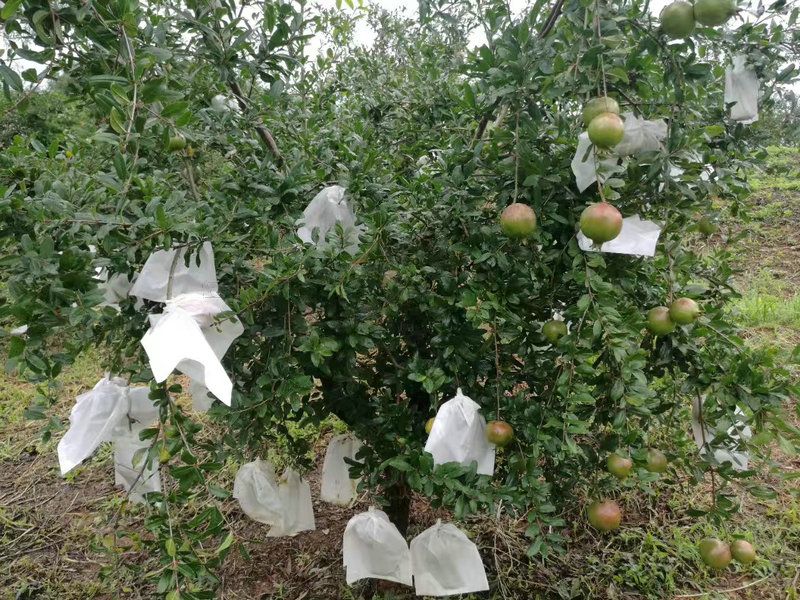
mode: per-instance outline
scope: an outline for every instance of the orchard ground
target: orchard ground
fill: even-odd
[[[723,572],[712,572],[701,564],[695,544],[705,535],[726,536],[701,518],[687,516],[686,509],[702,509],[709,500],[710,479],[701,487],[689,487],[687,474],[674,467],[656,483],[638,483],[634,474],[618,499],[624,511],[623,525],[614,533],[601,535],[587,526],[584,516],[577,511],[566,515],[567,554],[542,560],[527,560],[526,520],[477,519],[461,524],[479,544],[493,590],[476,598],[583,598],[750,598],[791,600],[800,598],[800,458],[783,454],[776,446],[768,463],[755,465],[761,473],[759,484],[777,492],[775,499],[761,499],[735,487],[741,510],[727,526],[728,534],[743,534],[755,545],[760,559],[747,569],[735,563]],[[42,421],[28,421],[22,412],[35,395],[35,388],[7,375],[0,375],[0,542],[0,599],[151,598],[155,591],[139,583],[159,565],[143,553],[137,543],[149,535],[144,525],[148,509],[124,503],[124,494],[113,486],[112,454],[106,445],[64,480],[58,472],[54,441],[42,443],[39,433]],[[697,237],[693,242],[713,253],[730,236],[743,236],[729,245],[740,271],[737,280],[742,296],[732,308],[747,344],[773,347],[796,379],[800,373],[791,356],[800,339],[800,150],[772,147],[766,168],[752,175],[755,191],[748,204],[751,221],[730,218],[722,205],[723,227],[708,240]],[[290,538],[266,539],[267,528],[244,517],[234,500],[218,501],[250,558],[238,551],[231,553],[219,574],[222,579],[218,597],[232,599],[412,598],[407,589],[363,583],[347,588],[341,563],[341,537],[349,517],[369,507],[370,497],[362,497],[353,509],[338,508],[315,501],[317,530]],[[65,422],[76,395],[90,388],[102,375],[95,356],[85,355],[62,376],[63,391],[56,412]],[[332,421],[319,430],[296,428],[295,435],[316,437],[316,470],[310,477],[315,499],[319,489],[319,471],[327,439],[342,426]],[[430,510],[422,499],[413,501],[410,537],[448,515]],[[212,483],[231,490],[236,465],[230,463]],[[271,459],[280,464],[282,449],[273,447]],[[205,434],[212,440],[215,432],[209,422]],[[204,507],[189,505],[185,510],[199,513]]]

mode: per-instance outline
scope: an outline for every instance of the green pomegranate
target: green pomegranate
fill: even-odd
[[[624,480],[629,474],[633,466],[633,461],[613,452],[607,459],[607,470],[620,480]]]
[[[756,553],[753,547],[748,541],[737,539],[730,544],[730,551],[733,558],[739,562],[746,565],[752,563],[756,558]]]
[[[700,315],[702,311],[694,300],[687,298],[679,298],[672,303],[669,308],[669,317],[676,323],[685,325],[694,322]]]
[[[168,147],[168,151],[172,152],[176,152],[185,148],[186,146],[186,139],[182,134],[178,133],[169,138]]]
[[[708,218],[704,216],[697,220],[697,225],[698,229],[702,234],[706,236],[710,236],[714,234],[718,229],[718,225]]]
[[[489,442],[499,447],[505,447],[513,438],[513,429],[509,424],[503,421],[493,421],[487,424],[487,438]]]
[[[433,417],[426,422],[425,429],[426,434],[430,434],[433,426],[434,424],[435,418]]]
[[[731,551],[728,545],[718,539],[712,538],[704,538],[699,545],[699,550],[701,557],[705,564],[713,568],[720,569],[726,568],[731,561],[732,557]]]
[[[588,206],[582,213],[580,219],[580,228],[584,235],[598,245],[608,241],[612,240],[618,236],[622,227],[622,216],[616,208],[606,202],[601,202]]]
[[[622,139],[624,135],[624,123],[620,117],[613,113],[608,112],[595,117],[588,126],[588,135],[591,142],[597,147],[601,149],[609,149],[618,144]]]
[[[737,8],[735,4],[732,0],[696,0],[694,6],[694,18],[701,24],[707,26],[716,26],[721,25],[727,22],[729,18],[737,12]]]
[[[598,530],[606,532],[616,529],[621,524],[622,513],[618,505],[612,501],[607,500],[595,502],[588,507],[588,519],[590,524]]]
[[[695,27],[694,7],[691,4],[682,0],[676,0],[664,8],[660,14],[660,18],[661,27],[668,36],[673,39],[686,37],[691,34]]]
[[[551,320],[544,324],[542,328],[542,332],[544,336],[550,343],[554,344],[563,336],[567,334],[567,326],[563,321]]]
[[[653,473],[664,473],[667,469],[667,459],[664,453],[655,449],[649,449],[647,455],[646,470]]]
[[[500,221],[503,232],[509,237],[519,239],[528,237],[532,234],[536,227],[536,217],[534,211],[528,206],[524,204],[515,202],[506,207],[502,213]]]
[[[656,335],[666,335],[673,332],[675,329],[675,324],[671,319],[669,315],[669,308],[663,306],[659,306],[648,311],[647,318],[647,326],[650,331]]]
[[[619,105],[614,99],[607,97],[597,97],[586,103],[582,111],[582,119],[585,126],[588,127],[593,120],[600,115],[606,113],[619,114]]]

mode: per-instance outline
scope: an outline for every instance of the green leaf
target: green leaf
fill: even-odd
[[[121,135],[126,133],[126,128],[124,122],[124,118],[116,108],[112,108],[110,115],[110,122],[112,129],[116,132]]]
[[[0,64],[0,79],[13,90],[19,92],[23,92],[23,85],[22,80],[18,74],[7,66],[3,64]]]
[[[6,2],[2,9],[0,9],[0,19],[6,20],[13,17],[23,0],[6,0]]]
[[[236,538],[233,532],[229,532],[223,541],[220,545],[218,549],[218,553],[221,553],[232,545]]]

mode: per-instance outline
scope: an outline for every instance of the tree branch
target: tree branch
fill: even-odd
[[[545,38],[551,32],[562,13],[564,0],[557,0],[551,9],[549,14],[538,36],[541,39]],[[473,139],[473,144],[481,140],[484,134],[490,119],[491,119],[498,105],[497,101],[487,113],[482,116],[480,120]]]
[[[267,128],[260,124],[256,124],[255,127],[257,133],[270,150],[273,155],[276,164],[279,168],[283,166],[284,162],[276,142]],[[228,85],[235,97],[240,108],[244,113],[248,108],[247,101],[237,81],[229,81]]]

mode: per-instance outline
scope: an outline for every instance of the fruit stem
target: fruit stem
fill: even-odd
[[[493,337],[495,352],[496,383],[496,419],[500,421],[500,377],[499,354],[499,348],[498,344],[496,322],[493,331]]]

